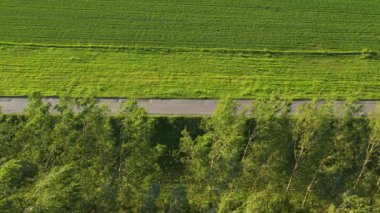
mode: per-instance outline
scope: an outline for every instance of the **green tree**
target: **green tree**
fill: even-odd
[[[325,165],[331,157],[334,144],[334,121],[333,102],[328,101],[321,103],[316,100],[314,100],[303,105],[301,109],[297,113],[292,126],[293,130],[294,143],[294,153],[295,161],[286,189],[286,194],[289,195],[293,192],[300,192],[305,188],[307,189],[302,199],[302,209],[305,205],[308,197],[309,196]]]
[[[186,179],[192,183],[189,191],[190,199],[194,204],[200,205],[200,209],[217,209],[219,201],[222,195],[228,189],[232,189],[234,180],[239,176],[241,168],[240,164],[242,151],[242,145],[244,138],[244,126],[246,122],[246,118],[243,113],[238,113],[238,104],[230,99],[222,99],[218,105],[212,117],[206,120],[203,126],[204,134],[193,140],[187,131],[183,131],[183,135],[180,146],[180,150],[185,155],[182,159],[187,173]]]
[[[239,181],[240,185],[239,190],[246,192],[245,204],[249,206],[245,208],[247,212],[251,211],[262,211],[268,207],[263,203],[265,198],[269,202],[270,197],[266,198],[262,196],[272,193],[280,196],[284,192],[287,179],[287,175],[292,165],[293,160],[291,155],[293,148],[292,137],[290,125],[291,121],[290,112],[290,102],[280,98],[272,94],[269,98],[260,98],[253,101],[251,108],[251,116],[254,122],[249,129],[249,137],[245,149],[242,161],[243,169],[243,174]],[[280,205],[287,205],[287,202],[279,202],[274,205],[267,211],[279,211],[288,207]],[[260,198],[264,200],[259,202]]]
[[[0,212],[18,212],[22,211],[24,203],[23,195],[26,187],[33,179],[38,172],[36,166],[29,163],[16,160],[9,160],[0,166]]]
[[[380,209],[373,206],[370,199],[369,198],[361,197],[357,196],[359,195],[351,195],[347,193],[343,194],[343,201],[342,205],[338,208],[333,207],[332,205],[328,210],[328,212],[334,213],[332,212],[347,213],[363,213],[374,212],[378,212]]]
[[[368,144],[366,149],[364,161],[363,161],[361,166],[360,171],[355,181],[353,189],[356,190],[359,186],[365,175],[368,169],[368,165],[374,161],[376,162],[378,160],[378,156],[380,153],[380,106],[377,106],[376,110],[370,115],[369,120],[370,132],[370,136]],[[380,182],[380,175],[378,175],[379,177],[376,183],[376,187],[379,186]],[[378,166],[375,162],[374,166],[378,168]]]
[[[22,148],[22,144],[20,143],[15,142],[15,137],[16,133],[20,131],[21,126],[17,117],[15,116],[6,116],[0,113],[0,161],[8,159],[17,158],[18,155]]]
[[[183,186],[181,186],[176,188],[171,192],[169,200],[169,205],[168,212],[171,213],[184,213],[191,212],[191,208],[187,197],[187,191],[185,187]]]
[[[86,197],[83,193],[83,185],[81,185],[80,168],[74,164],[70,164],[59,167],[55,167],[48,173],[38,181],[34,188],[27,194],[26,198],[29,204],[25,211],[26,212],[70,212],[77,211],[77,212],[86,210],[87,201]]]
[[[332,148],[332,152],[328,161],[321,168],[319,175],[320,179],[316,184],[315,189],[318,189],[319,196],[329,199],[338,201],[337,197],[341,197],[342,193],[352,188],[352,184],[357,175],[360,165],[364,158],[364,153],[366,148],[366,144],[368,140],[368,127],[366,119],[358,118],[361,108],[354,99],[347,99],[345,103],[336,108],[335,119],[335,124],[334,147]]]
[[[43,103],[41,93],[33,93],[29,100],[27,108],[25,110],[25,114],[26,120],[21,123],[21,128],[16,134],[13,143],[22,145],[19,151],[19,156],[20,158],[33,163],[40,166],[40,168],[46,169],[49,165],[51,160],[49,153],[49,149],[52,139],[50,133],[54,127],[54,121],[53,117],[49,114],[50,106]]]
[[[119,117],[121,120],[121,128],[119,140],[117,148],[117,165],[118,187],[117,200],[120,208],[129,211],[136,208],[142,208],[144,201],[145,191],[150,187],[153,181],[157,178],[160,173],[160,168],[158,163],[159,157],[163,154],[164,147],[160,145],[155,145],[152,139],[153,127],[153,119],[149,117],[146,111],[139,107],[136,100],[131,100],[126,103],[120,112]]]
[[[268,184],[277,185],[278,189],[285,185],[287,180],[283,174],[288,172],[291,165],[292,159],[291,152],[293,148],[291,131],[290,126],[289,102],[281,99],[274,95],[273,95],[268,99],[258,99],[253,102],[251,109],[251,115],[254,120],[253,127],[249,129],[250,131],[248,142],[247,142],[242,161],[243,169],[244,172],[242,177],[244,185],[251,185],[249,192],[258,191],[262,189],[266,189]]]
[[[110,122],[109,110],[105,107],[100,107],[95,98],[89,97],[77,99],[76,98],[62,97],[60,103],[56,109],[58,113],[56,122],[51,134],[54,139],[49,151],[54,158],[53,162],[55,166],[74,164],[80,168],[81,183],[89,203],[91,203],[94,211],[107,211],[109,206],[110,201],[109,197],[113,187],[110,181],[112,167],[115,163],[113,157],[114,134]]]
[[[140,212],[147,213],[153,213],[157,212],[158,209],[157,208],[156,202],[160,194],[160,187],[157,183],[153,182],[150,186],[147,192],[144,197],[142,208],[141,207]]]
[[[285,193],[281,192],[280,191],[279,193],[277,189],[274,189],[268,188],[255,193],[251,194],[246,201],[244,205],[244,212],[248,213],[255,212],[260,212],[277,213],[281,212],[284,213],[288,212],[292,212],[292,207],[289,202],[288,198],[286,197]]]

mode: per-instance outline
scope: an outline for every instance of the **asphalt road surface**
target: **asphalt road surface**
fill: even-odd
[[[211,115],[216,107],[218,100],[212,99],[139,99],[138,102],[140,106],[146,109],[149,114],[156,115],[183,115],[188,116],[193,115],[198,116]],[[17,97],[0,97],[0,108],[2,113],[9,114],[22,114],[28,103],[27,98]],[[111,113],[117,113],[122,103],[126,101],[126,99],[110,98],[99,98],[99,105],[107,105],[110,109]],[[366,115],[375,109],[378,101],[360,101],[359,104],[362,105],[362,115]],[[45,98],[42,100],[46,103],[50,103],[53,108],[59,101],[59,98]],[[292,113],[296,111],[296,108],[308,101],[293,101],[291,108]],[[248,106],[252,102],[249,100],[237,100],[241,109]],[[336,105],[342,104],[344,101],[338,101]]]

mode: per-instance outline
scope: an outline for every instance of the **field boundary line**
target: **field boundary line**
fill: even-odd
[[[224,54],[241,54],[254,55],[258,54],[281,55],[320,56],[358,56],[364,53],[361,51],[346,51],[324,50],[271,50],[265,49],[261,50],[249,49],[242,49],[220,48],[207,48],[175,47],[153,46],[141,46],[137,45],[133,46],[111,45],[87,44],[65,44],[31,43],[3,42],[0,42],[0,46],[13,46],[37,48],[41,48],[84,49],[97,49],[115,51],[129,51],[139,53],[152,53],[193,52],[215,53]],[[376,51],[367,51],[366,53],[378,54]]]

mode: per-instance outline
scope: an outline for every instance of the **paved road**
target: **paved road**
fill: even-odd
[[[212,99],[143,99],[138,100],[139,105],[147,110],[149,114],[158,115],[210,115],[214,110],[218,100]],[[27,98],[7,97],[0,97],[0,104],[1,112],[8,114],[17,114],[22,113],[28,102]],[[125,99],[109,98],[102,98],[98,100],[100,105],[108,105],[112,113],[116,113]],[[369,113],[375,109],[377,101],[360,101],[360,103],[363,107],[363,113],[364,115]],[[44,98],[44,103],[50,103],[53,107],[60,101],[56,98]],[[295,101],[292,103],[291,110],[294,112],[301,105],[307,101]],[[242,108],[247,106],[252,102],[249,100],[238,100],[238,101]],[[338,104],[342,104],[344,102],[339,100]]]

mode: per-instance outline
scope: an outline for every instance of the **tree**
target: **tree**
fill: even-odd
[[[326,199],[333,199],[340,196],[344,192],[351,188],[354,181],[357,175],[357,171],[360,167],[360,163],[364,158],[364,154],[365,146],[368,140],[368,127],[366,119],[358,119],[357,115],[359,115],[361,108],[354,99],[347,99],[344,103],[336,107],[335,120],[335,124],[334,145],[329,160],[322,166],[320,176],[322,179],[319,184],[317,183],[315,188],[318,188],[320,196]]]
[[[288,199],[285,194],[280,192],[275,192],[279,190],[275,189],[268,188],[255,193],[251,194],[246,201],[244,205],[244,212],[248,213],[255,212],[265,212],[272,213],[282,212],[286,213],[287,212],[294,212],[292,211],[292,207],[290,204]]]
[[[136,100],[129,100],[124,106],[119,115],[121,122],[121,128],[117,151],[117,173],[119,189],[117,197],[118,203],[121,209],[128,210],[135,208],[141,208],[144,204],[144,192],[152,185],[152,181],[160,174],[160,168],[158,162],[159,157],[163,154],[164,146],[153,144],[152,140],[153,124],[153,119],[149,117],[146,111],[139,107]]]
[[[212,117],[206,120],[203,126],[204,134],[193,140],[187,131],[183,131],[183,135],[180,146],[180,150],[185,155],[182,159],[187,173],[186,179],[191,182],[193,186],[189,192],[191,201],[202,206],[199,208],[206,209],[217,209],[218,203],[221,196],[226,190],[233,187],[233,181],[239,176],[240,170],[240,165],[242,150],[242,145],[244,138],[244,127],[246,120],[244,113],[239,113],[237,103],[229,99],[222,99],[219,103]]]
[[[292,159],[290,154],[293,147],[292,144],[292,138],[290,126],[289,102],[281,99],[274,95],[273,95],[268,99],[256,99],[251,106],[251,115],[254,120],[253,128],[248,129],[250,132],[248,141],[246,145],[242,161],[243,171],[242,181],[244,185],[250,185],[250,192],[257,191],[267,188],[267,184],[276,185],[279,190],[285,184],[286,180],[283,174],[286,173],[291,165]]]
[[[44,177],[40,179],[32,190],[28,193],[26,198],[29,204],[24,212],[63,212],[84,211],[86,208],[87,201],[86,197],[83,192],[83,186],[80,180],[80,168],[74,164],[70,164],[59,167],[55,167]]]
[[[357,196],[359,195],[351,195],[347,193],[343,194],[343,202],[341,206],[337,208],[333,206],[330,207],[328,212],[337,212],[342,213],[340,212],[346,213],[344,212],[351,213],[361,213],[374,212],[378,212],[380,209],[375,207],[371,204],[371,200],[369,198],[361,197]]]
[[[326,163],[331,157],[334,142],[333,138],[334,134],[334,123],[333,102],[320,103],[316,100],[306,103],[298,112],[294,120],[293,128],[294,146],[294,154],[295,162],[286,189],[286,194],[289,195],[295,187],[299,190],[305,187],[307,188],[302,200],[302,208],[305,206],[307,198],[312,190],[312,188],[316,182]],[[296,180],[297,185],[293,186],[293,185]]]
[[[158,184],[153,182],[150,186],[144,198],[142,207],[140,210],[141,212],[148,213],[153,213],[157,212],[157,208],[156,201],[159,196],[160,192],[160,188]]]
[[[17,117],[13,116],[6,116],[0,113],[0,161],[10,159],[16,158],[19,154],[19,153],[22,149],[22,144],[18,143],[15,143],[15,137],[16,133],[20,131],[21,126]]]
[[[36,166],[29,163],[18,160],[13,159],[6,162],[0,166],[0,212],[18,212],[22,211],[24,203],[23,200],[23,195],[25,186],[29,184],[38,172]]]
[[[83,192],[88,198],[88,202],[93,204],[91,208],[95,211],[107,211],[108,206],[113,206],[108,204],[109,200],[109,193],[112,192],[112,185],[110,181],[112,167],[114,164],[113,155],[114,134],[110,122],[109,110],[105,107],[98,106],[97,100],[92,97],[81,98],[79,99],[67,97],[62,97],[60,103],[56,109],[58,113],[56,122],[51,134],[54,139],[52,144],[49,149],[52,156],[54,166],[68,165],[73,163],[80,168],[80,174],[84,190]]]
[[[264,198],[269,192],[277,196],[284,196],[284,185],[286,185],[286,175],[291,168],[293,160],[291,154],[293,147],[291,130],[290,125],[291,120],[290,115],[290,102],[280,98],[273,94],[269,98],[260,98],[253,101],[250,111],[253,121],[249,128],[249,137],[246,144],[242,160],[243,171],[242,176],[239,181],[239,191],[245,192],[245,211],[264,211],[266,208],[269,211],[279,211],[288,207],[280,205],[287,205],[287,202],[278,202],[273,200],[276,204],[270,207],[264,202],[271,202],[270,197]]]
[[[175,188],[171,193],[169,199],[169,205],[168,212],[171,213],[186,213],[191,211],[191,209],[187,196],[187,192],[185,187],[183,186],[182,186]]]
[[[366,172],[368,166],[371,162],[376,161],[379,154],[380,148],[380,106],[377,106],[376,110],[369,116],[370,136],[369,141],[366,149],[364,161],[363,160],[362,165],[359,173],[354,184],[354,185],[353,189],[356,190],[363,179]],[[376,187],[378,187],[380,183],[380,175],[376,183]],[[379,167],[377,166],[375,162],[375,166]]]
[[[49,166],[50,162],[49,148],[52,141],[50,133],[54,126],[54,121],[53,117],[49,114],[50,106],[43,103],[41,93],[33,93],[29,100],[27,108],[25,109],[25,113],[26,121],[24,121],[19,125],[21,125],[20,129],[16,134],[14,138],[13,143],[22,144],[21,149],[19,152],[19,156],[20,158],[33,163],[40,166],[41,168],[45,169]]]

